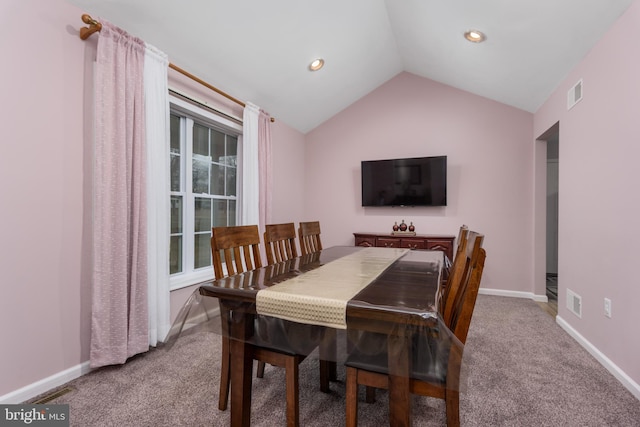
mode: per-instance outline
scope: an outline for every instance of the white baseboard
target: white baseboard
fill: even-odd
[[[640,385],[631,378],[599,350],[580,334],[563,319],[559,316],[556,316],[556,323],[564,330],[584,348],[619,381],[640,401]],[[525,298],[540,302],[548,302],[546,295],[537,295],[527,292],[509,291],[494,289],[487,289],[479,288],[479,294],[499,296]]]
[[[510,297],[531,299],[537,302],[548,302],[548,299],[546,295],[537,295],[530,292],[514,291],[494,289],[479,288],[479,294],[487,295],[500,296]]]
[[[90,372],[89,362],[88,361],[58,373],[0,397],[0,404],[17,404],[21,403],[66,383]],[[563,329],[594,357],[601,364],[616,378],[640,401],[640,385],[631,378],[608,358],[565,321],[560,316],[556,316],[556,322]],[[547,297],[536,295],[532,293],[515,291],[508,291],[492,289],[481,289],[479,290],[479,294],[511,297],[526,298],[542,302],[547,302]]]
[[[563,319],[559,316],[556,316],[556,323],[572,337],[584,348],[617,379],[640,401],[640,385],[631,378],[607,357]]]
[[[91,362],[87,361],[80,364],[26,386],[22,388],[1,396],[0,397],[0,404],[17,404],[22,403],[39,395],[62,385],[81,376],[91,372],[90,363]],[[189,319],[183,326],[183,332],[194,326],[206,321],[211,317],[216,317],[219,313],[219,309],[210,310],[209,316],[205,313],[201,313]]]
[[[66,383],[90,372],[89,362],[87,361],[46,378],[4,395],[0,397],[0,404],[19,404]]]

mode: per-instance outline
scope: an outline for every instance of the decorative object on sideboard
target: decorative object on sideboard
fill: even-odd
[[[403,219],[398,227],[397,222],[394,224],[393,231],[392,235],[397,235],[414,236],[416,235],[415,231],[415,227],[411,221],[411,226],[407,226],[406,222]]]

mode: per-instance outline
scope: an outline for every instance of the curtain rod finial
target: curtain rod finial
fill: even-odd
[[[79,33],[81,40],[85,40],[94,33],[100,31],[102,28],[102,24],[94,19],[88,14],[83,14],[81,18],[83,22],[89,25],[89,27],[85,27],[81,28]]]

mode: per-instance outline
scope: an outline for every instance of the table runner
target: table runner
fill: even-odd
[[[265,289],[258,292],[256,298],[256,309],[258,314],[267,315],[297,322],[346,329],[346,309],[348,301],[376,278],[395,261],[407,253],[408,249],[370,247],[328,263],[320,267]]]

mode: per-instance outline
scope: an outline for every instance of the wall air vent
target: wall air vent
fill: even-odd
[[[572,291],[567,288],[567,308],[573,313],[581,319],[581,308],[582,306],[581,297]]]
[[[567,98],[567,109],[569,110],[579,102],[583,97],[583,80],[581,79],[568,91]]]

